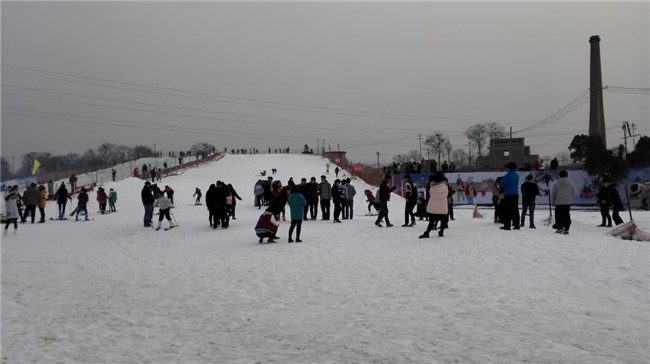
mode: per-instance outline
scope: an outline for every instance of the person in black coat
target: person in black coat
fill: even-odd
[[[145,227],[152,227],[153,210],[154,210],[153,206],[155,201],[150,183],[151,182],[146,181],[143,188],[141,191],[141,199],[145,210],[143,222]]]
[[[229,217],[226,210],[227,202],[227,198],[229,195],[228,187],[221,181],[217,181],[215,193],[215,216],[219,221],[223,229],[228,228],[229,222]],[[216,228],[214,224],[212,228]]]
[[[205,201],[207,209],[209,213],[209,222],[210,226],[216,229],[218,223],[217,219],[215,215],[216,199],[215,201],[216,186],[215,184],[211,184],[206,192],[205,197]]]
[[[389,183],[393,177],[387,173],[379,187],[379,202],[381,207],[375,225],[379,227],[382,227],[381,223],[382,219],[385,219],[386,225],[388,228],[394,226],[390,223],[388,215],[388,201],[389,203],[391,193],[395,190],[396,186],[389,187]]]
[[[64,215],[66,206],[68,199],[73,200],[69,193],[63,181],[53,198],[57,199],[58,209],[58,219],[60,220],[64,219]]]
[[[228,184],[227,187],[229,191],[231,198],[231,205],[229,213],[233,220],[236,220],[235,214],[236,212],[236,201],[237,199],[241,201],[242,200],[240,196],[237,193],[232,184]]]
[[[601,184],[597,196],[597,203],[599,207],[602,219],[602,221],[599,227],[612,227],[612,219],[609,210],[611,206],[611,195],[609,187],[609,176],[601,176],[600,179]]]
[[[523,227],[525,222],[526,213],[529,212],[530,225],[529,226],[530,228],[535,229],[534,219],[535,201],[536,198],[539,194],[539,189],[532,175],[528,175],[525,182],[520,187],[522,195],[522,209],[520,226]]]
[[[615,184],[611,183],[608,188],[610,196],[611,203],[613,210],[612,214],[612,218],[615,224],[618,225],[622,224],[625,221],[620,217],[619,212],[623,209],[623,205],[622,201]]]
[[[334,218],[333,223],[341,223],[339,217],[341,213],[342,209],[341,203],[342,203],[341,197],[341,193],[339,187],[341,183],[341,179],[336,179],[332,187],[331,192],[332,201],[334,205]]]
[[[405,208],[405,223],[401,226],[403,227],[415,226],[415,216],[413,210],[417,203],[418,196],[418,192],[416,184],[411,180],[410,174],[406,174],[404,177],[404,198],[406,199]],[[409,223],[409,216],[411,220],[411,223]]]

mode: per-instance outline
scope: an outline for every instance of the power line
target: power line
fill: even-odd
[[[266,126],[272,125],[291,128],[299,128],[323,130],[357,132],[364,132],[364,130],[343,130],[340,128],[333,128],[309,126],[299,126],[285,125],[274,123],[269,123],[245,120],[240,120],[203,116],[172,112],[128,107],[109,105],[87,102],[68,100],[39,96],[18,94],[10,92],[4,92],[3,95],[12,95],[44,100],[54,101],[93,106],[131,111],[135,111],[152,113],[173,116],[177,116],[207,120],[222,121],[237,123],[260,124]],[[390,132],[382,131],[382,133],[393,134],[404,134],[406,133],[394,132]]]
[[[69,73],[50,71],[41,69],[5,64],[1,66],[12,68],[44,73],[111,83],[174,92],[196,95],[192,98],[204,97],[205,100],[210,101],[245,105],[249,106],[307,112],[362,117],[376,117],[392,119],[450,122],[458,122],[503,121],[515,121],[513,120],[491,120],[483,118],[465,118],[441,116],[413,115],[408,114],[377,112],[318,106],[279,102],[242,97],[238,97],[165,87],[122,81],[116,81],[102,78],[79,75]],[[165,94],[159,91],[155,91],[97,84],[92,84],[96,86],[126,89],[132,91],[161,94]],[[180,97],[188,97],[184,95],[166,93],[165,95]],[[62,81],[84,83],[80,81],[58,79]],[[46,77],[41,75],[28,75],[36,77]],[[14,74],[26,75],[24,74],[14,72]]]
[[[122,99],[94,96],[43,89],[39,88],[25,87],[7,84],[2,84],[3,87],[13,88],[22,90],[39,92],[58,95],[68,96],[123,103],[182,110],[221,115],[227,115],[250,118],[266,119],[283,121],[288,122],[297,122],[321,125],[324,123],[319,122],[291,119],[251,115],[223,112],[218,111],[160,104],[144,102],[132,101]],[[212,118],[228,122],[260,124],[265,126],[270,125],[295,128],[302,128],[326,130],[341,131],[363,132],[367,131],[367,126],[359,126],[342,123],[327,122],[328,125],[338,125],[364,129],[360,130],[345,128],[331,128],[319,126],[318,127],[299,125],[292,125],[244,120],[221,118]],[[372,126],[373,129],[382,130],[382,133],[391,134],[409,134],[408,131],[417,132],[422,132],[424,129],[414,129],[394,127],[376,126]],[[115,107],[110,105],[88,103],[87,105],[109,107]],[[69,100],[44,98],[51,101],[74,102]],[[9,93],[6,94],[28,97],[35,97],[37,96]],[[157,111],[138,109],[131,109],[135,111],[159,112]],[[185,114],[182,116],[198,117]],[[382,129],[391,130],[386,132]]]
[[[537,129],[555,122],[559,120],[570,113],[574,111],[583,105],[590,100],[589,89],[586,89],[576,97],[568,104],[541,121],[523,129],[514,132],[514,134],[518,134]]]
[[[224,130],[218,130],[207,128],[190,127],[166,124],[151,124],[143,122],[97,117],[92,117],[59,113],[45,112],[9,107],[3,107],[2,114],[43,119],[67,121],[84,124],[92,124],[105,126],[109,125],[113,126],[161,131],[167,131],[207,135],[228,136],[244,138],[284,140],[299,141],[303,144],[305,137],[296,137],[285,135],[279,135],[264,133],[245,132]],[[358,143],[358,140],[335,139],[330,138],[330,140],[343,143]],[[71,119],[71,118],[78,118],[83,120]],[[103,121],[92,121],[94,119]],[[42,114],[40,115],[30,115],[32,114]],[[380,141],[376,143],[381,143],[384,141]]]

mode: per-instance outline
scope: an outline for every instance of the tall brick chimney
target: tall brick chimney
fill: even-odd
[[[606,146],[606,133],[604,115],[601,66],[600,53],[600,38],[597,34],[590,37],[591,52],[590,57],[590,103],[589,126],[589,136],[598,135],[602,137],[603,144]]]

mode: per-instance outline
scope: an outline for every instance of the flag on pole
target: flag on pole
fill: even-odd
[[[32,175],[35,175],[36,173],[36,172],[40,166],[40,162],[38,160],[34,159],[34,164],[32,170]]]

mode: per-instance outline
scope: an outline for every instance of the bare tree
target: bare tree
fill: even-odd
[[[3,156],[1,159],[1,173],[0,171],[1,179],[4,181],[11,179],[13,174],[11,170],[11,166],[7,159]]]
[[[452,153],[452,160],[460,169],[460,167],[465,165],[468,159],[468,155],[466,151],[464,149],[460,148],[455,150]]]
[[[201,153],[203,152],[207,153],[211,153],[214,148],[214,146],[213,145],[206,142],[201,142],[194,144],[191,148],[191,154]]]
[[[447,157],[447,161],[450,162],[451,162],[451,154],[453,150],[453,147],[448,137],[443,144],[443,148],[445,153]]]
[[[432,153],[437,156],[437,162],[439,166],[442,153],[445,151],[444,144],[446,139],[440,130],[431,135],[427,137],[424,143],[429,147]]]
[[[482,153],[483,146],[488,135],[488,131],[487,127],[485,123],[480,123],[470,126],[464,133],[468,140],[476,145],[478,156],[481,157]]]
[[[501,138],[503,138],[507,136],[507,134],[504,126],[497,122],[487,122],[489,123],[485,123],[485,124],[487,131],[487,136],[489,140]]]
[[[405,154],[399,154],[394,156],[393,159],[394,162],[399,164],[406,163],[410,161],[418,161],[419,159],[419,151],[417,150],[411,150],[411,151]]]
[[[491,142],[493,139],[497,139],[506,137],[507,135],[506,131],[504,126],[497,122],[487,122],[489,123],[485,123],[487,131],[488,145],[490,148],[491,146]]]

